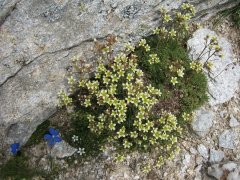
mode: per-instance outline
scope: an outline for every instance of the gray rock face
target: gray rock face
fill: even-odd
[[[77,150],[77,149],[72,147],[67,143],[65,141],[61,141],[61,142],[55,144],[52,149],[51,152],[51,156],[61,158],[72,156]]]
[[[229,126],[231,127],[235,127],[239,125],[240,124],[235,117],[231,114],[230,116],[231,118],[229,122]]]
[[[234,149],[234,145],[233,144],[235,135],[233,131],[229,130],[225,130],[219,137],[219,147],[221,147],[229,149]]]
[[[219,150],[220,151],[213,150],[215,149],[210,149],[210,157],[209,162],[212,164],[220,163],[224,157],[224,152]]]
[[[6,144],[10,144],[14,142],[19,142],[24,145],[38,125],[55,113],[57,108],[56,105],[58,101],[57,93],[61,88],[66,89],[67,87],[65,76],[69,67],[72,57],[75,56],[91,61],[93,57],[89,50],[92,45],[93,38],[101,40],[105,39],[111,33],[117,34],[120,40],[136,43],[142,36],[150,34],[155,27],[159,26],[159,7],[166,6],[168,10],[178,8],[185,1],[159,1],[155,0],[147,1],[140,0],[140,1],[133,0],[125,1],[121,0],[115,1],[108,0],[104,1],[70,0],[0,0],[0,42],[1,46],[0,51],[0,97],[1,101],[0,106],[0,131]],[[224,1],[224,4],[221,0],[209,1],[205,0],[203,1],[190,1],[196,6],[197,14],[197,18],[202,17],[209,17],[219,11],[235,6],[238,3],[231,0]]]
[[[228,162],[227,162],[219,164],[211,165],[213,166],[208,167],[208,174],[218,179],[218,180],[222,179],[233,180],[239,180],[240,178],[240,169],[239,162],[235,162],[232,161]]]
[[[189,55],[195,61],[199,55],[205,47],[205,41],[204,39],[208,33],[211,37],[215,36],[219,41],[219,45],[223,48],[223,52],[224,56],[222,59],[217,56],[213,56],[209,61],[213,60],[213,67],[211,73],[211,79],[207,74],[208,78],[208,84],[209,96],[210,98],[209,103],[213,106],[217,104],[223,103],[231,99],[238,88],[238,82],[240,79],[240,66],[232,64],[238,60],[234,56],[231,44],[224,38],[217,36],[216,33],[208,29],[200,29],[194,33],[194,37],[188,41]],[[204,63],[207,59],[209,53],[205,53],[201,59],[201,63]]]
[[[196,111],[196,116],[193,120],[192,127],[193,132],[198,136],[201,138],[205,137],[205,135],[210,131],[208,130],[212,127],[214,118],[214,112],[206,110],[207,109],[201,108],[200,110]]]
[[[208,159],[209,155],[208,154],[208,150],[203,144],[199,144],[197,148],[200,155],[201,155],[206,159]]]

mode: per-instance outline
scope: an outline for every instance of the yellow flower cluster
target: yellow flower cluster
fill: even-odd
[[[157,58],[157,54],[151,54],[149,55],[151,58],[149,61],[150,64],[157,63],[161,62],[160,61],[158,57]]]
[[[161,15],[162,19],[162,23],[168,23],[172,21],[174,23],[166,29],[164,28],[166,27],[159,29],[160,28],[155,28],[153,31],[154,34],[161,34],[164,39],[167,38],[173,38],[177,37],[180,38],[184,38],[184,35],[187,35],[189,30],[189,27],[188,22],[196,13],[194,6],[187,3],[183,3],[182,6],[182,10],[175,12],[175,14],[171,16],[167,14],[167,10],[163,7],[160,8]],[[197,25],[193,25],[198,29],[201,28],[200,24],[195,24]]]
[[[203,67],[202,63],[199,61],[194,62],[194,61],[190,63],[190,68],[194,70],[196,70],[197,73],[201,72]]]
[[[198,72],[200,72],[204,66],[208,71],[212,71],[213,63],[210,59],[213,56],[217,56],[223,59],[224,55],[219,53],[222,51],[222,47],[219,45],[219,41],[218,41],[217,37],[214,36],[210,38],[210,36],[208,33],[204,39],[205,41],[205,46],[204,48],[197,58],[197,61],[193,62],[190,63],[190,67],[191,69],[195,69]],[[200,63],[200,61],[199,60],[206,54],[207,54],[207,58],[204,63]]]

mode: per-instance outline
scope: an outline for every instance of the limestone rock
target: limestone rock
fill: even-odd
[[[210,149],[210,157],[209,162],[212,164],[220,163],[224,157],[224,152],[219,150],[220,151],[213,150],[215,149]]]
[[[240,178],[240,167],[239,162],[235,162],[231,161],[229,162],[218,164],[213,165],[209,167],[208,168],[208,174],[218,179],[219,180],[225,178],[223,179],[230,180],[239,180]]]
[[[235,127],[239,125],[240,124],[235,117],[231,114],[230,116],[231,118],[229,122],[229,126],[231,127]]]
[[[233,144],[235,135],[233,131],[229,130],[225,130],[219,137],[219,147],[221,147],[229,149],[234,149],[234,145]]]
[[[63,140],[60,142],[55,144],[52,149],[51,151],[51,155],[54,157],[62,158],[72,156],[77,150],[77,149],[72,147],[67,143]]]
[[[205,41],[204,39],[208,33],[211,37],[215,36],[219,40],[219,44],[223,49],[224,59],[217,56],[212,57],[209,61],[213,60],[213,66],[210,77],[206,71],[206,73],[208,80],[209,97],[210,97],[209,103],[212,106],[225,102],[231,99],[238,88],[238,82],[240,79],[240,66],[234,64],[237,60],[233,53],[231,44],[224,38],[216,36],[216,33],[208,29],[198,29],[194,34],[192,39],[188,40],[189,57],[196,60],[199,55],[205,47]],[[205,53],[200,60],[203,64],[207,59],[209,53]]]
[[[201,138],[202,138],[208,133],[210,128],[212,127],[214,118],[214,112],[207,110],[203,108],[199,109],[201,110],[196,111],[196,116],[193,120],[192,126],[192,130],[193,130],[195,134]]]
[[[179,8],[184,1],[160,1],[155,0],[147,1],[125,0],[112,1],[108,0],[104,1],[70,0],[0,0],[0,64],[0,131],[5,144],[10,144],[14,142],[19,142],[23,145],[25,144],[38,125],[55,113],[57,109],[58,93],[60,89],[67,89],[66,75],[71,63],[71,57],[76,56],[91,61],[93,57],[89,50],[92,45],[93,38],[104,40],[108,35],[113,33],[117,35],[120,40],[127,41],[131,41],[133,45],[140,40],[142,36],[149,35],[160,23],[159,10],[161,6],[166,6],[168,10]],[[196,7],[198,17],[204,17],[208,18],[220,11],[236,6],[237,2],[229,0],[223,2],[220,0],[210,1],[205,0],[203,1],[191,1]]]
[[[208,150],[203,144],[199,144],[197,148],[200,155],[201,155],[206,159],[208,159],[209,155],[208,154]]]
[[[191,153],[196,155],[197,154],[197,150],[195,148],[191,147],[190,150]]]

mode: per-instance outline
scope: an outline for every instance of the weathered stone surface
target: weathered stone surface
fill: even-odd
[[[77,149],[72,147],[67,143],[65,141],[61,141],[61,142],[55,144],[51,151],[51,156],[61,158],[72,156],[77,150]]]
[[[209,167],[208,168],[208,174],[218,179],[218,180],[222,179],[231,180],[239,180],[240,178],[240,169],[239,162],[235,162],[232,161],[223,163],[219,164],[216,164]]]
[[[199,55],[205,47],[205,41],[204,39],[208,33],[211,37],[215,36],[219,41],[219,45],[223,48],[223,52],[224,56],[222,59],[218,56],[214,56],[209,60],[213,62],[213,66],[212,70],[210,74],[206,72],[208,79],[209,98],[210,97],[209,103],[213,106],[217,104],[223,103],[231,99],[238,88],[238,82],[240,79],[240,66],[233,64],[238,60],[234,56],[231,44],[224,38],[217,36],[216,33],[208,29],[200,29],[194,33],[194,37],[188,41],[189,55],[195,61]],[[200,60],[202,64],[208,59],[208,53],[205,53]],[[214,51],[212,50],[211,54]]]
[[[195,134],[201,138],[203,138],[209,131],[209,130],[212,126],[214,118],[214,112],[207,110],[203,108],[199,109],[201,110],[196,111],[196,116],[193,120],[192,126],[192,130],[193,130]]]
[[[65,76],[70,64],[70,59],[74,56],[90,60],[94,57],[87,50],[92,46],[91,42],[95,38],[102,40],[112,33],[117,34],[120,40],[129,41],[135,43],[143,36],[151,33],[153,29],[159,26],[159,7],[166,6],[168,10],[179,7],[184,1],[161,1],[153,0],[147,1],[139,0],[141,1],[132,0],[126,1],[120,0],[116,1],[58,0],[0,0],[0,42],[1,46],[0,51],[0,97],[1,101],[0,106],[0,131],[6,144],[10,144],[14,142],[21,142],[21,144],[25,144],[31,134],[39,124],[56,112],[56,105],[58,101],[57,92],[62,88],[67,89]],[[221,0],[207,1],[190,1],[195,5],[198,12],[196,18],[205,17],[209,17],[221,10],[232,7],[238,3],[230,0],[222,2]]]
[[[221,147],[229,149],[234,149],[234,145],[233,144],[235,135],[233,131],[229,130],[225,130],[219,137],[219,147]]]
[[[229,122],[229,126],[231,127],[235,127],[239,125],[240,124],[235,117],[231,114],[230,116],[231,118]]]
[[[208,159],[209,155],[208,154],[208,150],[203,144],[199,144],[197,148],[200,155],[201,155],[206,159]]]
[[[224,157],[224,152],[219,150],[220,151],[213,150],[215,149],[210,149],[210,157],[209,162],[212,164],[220,163]]]
[[[16,4],[21,0],[0,0],[0,9],[1,7],[0,16],[0,25],[2,25],[2,24],[5,20],[10,14],[12,10],[16,7]]]

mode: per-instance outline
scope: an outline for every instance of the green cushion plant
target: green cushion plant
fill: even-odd
[[[83,137],[78,141],[72,141],[71,144],[86,150],[86,155],[97,155],[100,149],[103,151],[115,150],[115,158],[117,162],[123,161],[126,155],[135,152],[151,152],[159,150],[159,155],[154,164],[158,167],[162,165],[165,160],[169,160],[173,158],[175,153],[179,152],[178,140],[181,138],[185,128],[191,121],[194,116],[193,111],[209,100],[206,94],[207,88],[207,78],[202,72],[203,66],[198,59],[194,62],[190,60],[184,47],[189,36],[190,32],[187,22],[195,12],[194,7],[188,4],[183,4],[183,12],[176,12],[174,18],[166,14],[166,10],[161,8],[162,18],[162,23],[166,23],[166,28],[154,29],[154,35],[141,40],[135,49],[130,43],[126,43],[124,48],[120,54],[115,55],[113,49],[114,45],[117,41],[116,35],[110,35],[105,43],[101,43],[95,39],[94,46],[91,50],[98,58],[88,65],[85,60],[74,57],[72,61],[73,65],[68,81],[70,85],[70,93],[65,93],[62,89],[59,94],[62,100],[59,104],[60,107],[64,105],[75,104],[75,111],[72,115],[72,132],[74,137]],[[147,163],[142,166],[143,172],[148,172],[151,166]],[[176,22],[169,25],[170,20]],[[198,24],[194,26],[199,28]],[[94,72],[93,76],[90,75]]]

